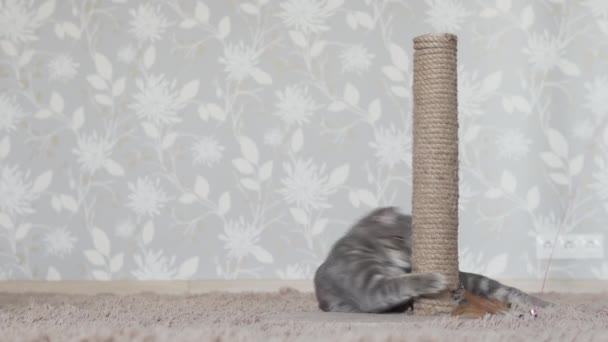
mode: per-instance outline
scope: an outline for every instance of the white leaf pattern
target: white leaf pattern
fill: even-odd
[[[241,9],[246,13],[251,15],[255,15],[259,14],[259,8],[256,6],[250,3],[245,3],[240,5]]]
[[[324,49],[327,44],[327,42],[323,41],[316,41],[312,46],[310,50],[310,53],[311,57],[317,57],[321,55]]]
[[[232,161],[233,164],[237,170],[243,174],[251,174],[255,171],[251,163],[246,160],[241,158],[237,158]]]
[[[93,270],[92,273],[93,277],[95,280],[104,281],[109,281],[111,278],[110,274],[108,272],[101,270]]]
[[[155,233],[154,225],[152,221],[148,221],[144,226],[142,230],[142,241],[144,245],[147,245],[153,240]]]
[[[144,67],[148,69],[154,64],[156,57],[156,50],[154,46],[149,46],[144,53],[143,59]]]
[[[491,277],[495,277],[500,276],[505,272],[507,266],[508,258],[507,253],[503,253],[493,257],[489,261],[487,267],[487,271],[483,273]]]
[[[502,174],[501,181],[501,186],[503,190],[509,193],[514,193],[517,184],[516,179],[511,172],[505,170]]]
[[[124,91],[126,86],[126,81],[124,77],[115,82],[112,88],[112,95],[113,97],[117,97],[121,95]]]
[[[46,280],[49,281],[57,281],[61,280],[61,276],[58,270],[52,266],[50,266],[47,272]]]
[[[106,233],[100,229],[96,227],[95,226],[92,230],[93,243],[97,251],[103,255],[107,257],[110,253],[110,241]]]
[[[53,111],[57,113],[61,113],[63,111],[64,107],[64,100],[62,96],[56,92],[51,93],[50,103],[50,107]]]
[[[496,2],[496,6],[500,11],[507,12],[510,10],[511,6],[511,0],[497,0]]]
[[[110,264],[110,271],[113,273],[117,272],[122,268],[124,261],[124,254],[120,253],[122,254],[118,254],[111,259]]]
[[[569,171],[571,176],[575,176],[579,174],[580,174],[583,169],[584,163],[584,155],[580,155],[570,160]]]
[[[63,25],[64,32],[69,36],[76,40],[80,39],[81,35],[81,33],[77,26],[73,23],[69,22],[64,22]]]
[[[201,198],[205,199],[208,197],[209,193],[209,185],[206,179],[200,176],[197,176],[196,179],[194,187],[195,191],[196,194]]]
[[[530,113],[531,111],[531,107],[528,101],[524,98],[520,96],[513,96],[511,100],[512,100],[513,107],[522,112],[526,113]]]
[[[41,21],[46,19],[50,17],[53,13],[54,12],[56,3],[55,0],[48,0],[42,4],[38,9],[37,11],[35,20],[37,20]]]
[[[541,154],[541,158],[549,167],[554,168],[559,168],[564,166],[564,164],[562,160],[555,154],[550,152],[544,152],[542,153]]]
[[[94,56],[95,67],[97,72],[100,76],[106,80],[111,80],[112,76],[112,65],[110,61],[105,55],[98,53],[97,52]]]
[[[199,81],[197,80],[193,80],[184,85],[181,90],[179,98],[181,102],[186,102],[190,100],[197,95],[199,87]]]
[[[218,210],[218,214],[221,215],[225,215],[230,210],[231,206],[231,198],[230,193],[226,192],[221,195],[219,199]]]
[[[502,81],[502,73],[501,71],[497,71],[487,76],[482,83],[481,92],[484,93],[490,93],[496,91],[499,87]]]
[[[251,139],[247,137],[241,137],[239,140],[240,148],[242,153],[245,158],[245,159],[254,164],[257,164],[259,159],[259,154],[258,149],[254,141]]]
[[[253,179],[249,178],[243,178],[242,180],[241,178],[241,183],[246,189],[254,191],[258,191],[260,190],[260,186],[259,182]]]
[[[558,131],[554,129],[547,129],[547,136],[549,144],[554,152],[560,157],[565,158],[568,156],[568,143],[564,136]]]
[[[269,74],[262,70],[258,68],[255,68],[251,70],[251,74],[255,81],[263,85],[268,85],[272,83],[272,80]]]
[[[259,246],[254,246],[251,251],[257,261],[268,264],[273,263],[274,259],[270,253],[266,250]]]
[[[537,208],[539,204],[540,200],[540,195],[538,186],[535,186],[528,191],[527,196],[526,195],[527,206],[529,210],[533,210]]]
[[[344,95],[344,101],[352,106],[357,106],[359,101],[359,91],[350,83],[345,86]]]
[[[344,183],[347,179],[349,175],[350,167],[349,165],[343,165],[333,170],[331,174],[329,180],[328,184],[332,187],[337,187],[343,185]]]
[[[273,165],[273,161],[268,161],[261,166],[259,170],[259,179],[261,183],[270,179],[272,175]]]
[[[83,125],[85,120],[84,116],[84,112],[82,107],[80,107],[73,113],[72,120],[72,129],[76,131],[80,129]]]
[[[105,265],[105,260],[103,256],[96,250],[85,250],[84,253],[88,261],[93,265],[97,266],[101,266]]]
[[[15,226],[14,225],[11,219],[7,214],[0,212],[0,226],[5,228],[7,229],[11,229]]]
[[[20,241],[26,238],[28,234],[32,227],[31,224],[23,224],[19,226],[15,232],[15,239],[18,241]]]
[[[193,194],[187,193],[180,196],[179,201],[184,204],[189,204],[194,203],[197,199],[197,197]]]
[[[297,46],[301,47],[305,47],[309,44],[308,43],[305,36],[300,32],[298,31],[290,31],[289,34],[292,40]]]
[[[378,202],[375,195],[371,192],[371,191],[363,189],[359,189],[361,190],[358,190],[358,197],[360,202],[366,205],[371,208],[375,208],[378,206]]]
[[[229,17],[224,17],[219,23],[218,31],[218,35],[219,39],[224,39],[230,34],[231,26],[231,22]]]
[[[369,114],[369,121],[372,123],[376,122],[380,117],[382,113],[382,111],[380,99],[374,99],[370,104],[368,108]]]
[[[298,208],[290,208],[290,212],[297,223],[303,225],[308,225],[310,221],[308,216],[306,212],[302,209]]]
[[[325,229],[327,225],[328,221],[327,219],[318,219],[313,225],[312,230],[311,232],[313,236],[316,236],[322,234]]]
[[[393,66],[386,66],[382,68],[382,71],[386,76],[388,78],[392,81],[396,82],[400,82],[404,80],[405,79],[404,75],[397,67]]]
[[[521,25],[524,30],[525,30],[529,29],[532,25],[534,21],[534,12],[532,6],[533,5],[528,5],[522,10],[521,19]]]
[[[291,145],[292,152],[296,153],[299,152],[302,147],[303,143],[303,132],[301,129],[297,129],[292,136]]]
[[[407,72],[409,68],[409,59],[407,54],[404,49],[397,45],[398,44],[391,43],[389,47],[390,54],[392,63],[397,67],[400,71]]]
[[[35,193],[39,193],[45,191],[49,186],[53,178],[53,171],[49,170],[39,175],[34,182],[31,191]]]
[[[72,196],[64,194],[60,196],[60,200],[63,208],[73,212],[77,212],[78,208],[78,203]]]
[[[199,265],[199,257],[193,257],[191,258],[186,260],[180,265],[176,278],[179,279],[190,279],[197,272]]]
[[[94,75],[91,75],[87,76],[87,80],[92,87],[98,90],[104,90],[108,88],[106,81],[98,75],[92,74]]]
[[[199,22],[203,23],[207,23],[209,19],[210,14],[209,9],[205,3],[201,1],[198,1],[195,6],[195,17]]]
[[[499,188],[491,188],[485,193],[485,197],[490,198],[492,199],[501,197],[503,195],[503,191]]]
[[[8,155],[10,151],[10,140],[9,136],[5,136],[0,142],[0,160],[5,159]]]
[[[395,32],[455,32],[460,50],[458,61],[459,138],[461,227],[484,226],[509,248],[498,248],[494,240],[482,249],[472,235],[461,240],[462,263],[479,272],[507,278],[538,277],[533,257],[525,254],[534,247],[534,235],[561,225],[568,232],[602,233],[608,214],[608,130],[603,119],[608,115],[608,65],[603,60],[605,46],[597,43],[608,37],[608,12],[594,0],[568,5],[564,0],[550,0],[547,4],[509,0],[467,1],[385,1],[301,0],[218,2],[199,0],[179,2],[132,0],[97,1],[93,16],[72,0],[8,1],[0,10],[0,18],[11,18],[16,24],[0,37],[4,86],[0,96],[0,227],[3,252],[1,276],[11,279],[111,279],[274,278],[280,273],[288,278],[309,279],[327,249],[355,220],[374,207],[393,203],[407,211],[411,202],[413,123],[413,48],[410,40]],[[601,268],[575,263],[576,278],[607,274]],[[499,52],[510,51],[506,60]]]
[[[18,53],[17,49],[13,43],[9,41],[3,40],[5,41],[0,41],[0,46],[5,54],[9,56],[16,56]]]
[[[108,173],[114,176],[124,176],[125,174],[124,168],[119,164],[113,160],[109,159],[107,159],[103,162],[103,166]]]

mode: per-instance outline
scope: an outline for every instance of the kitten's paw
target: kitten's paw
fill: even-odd
[[[429,287],[430,294],[434,294],[439,293],[447,289],[448,285],[448,281],[446,277],[443,274],[439,273],[431,273],[432,276],[433,274],[432,280]]]
[[[447,279],[444,275],[440,273],[433,272],[429,273],[420,274],[420,281],[418,289],[419,295],[432,295],[440,293],[447,289],[448,285]]]
[[[465,291],[464,287],[461,283],[458,288],[452,291],[452,297],[454,302],[458,305],[463,305],[467,303],[467,300],[465,296]]]

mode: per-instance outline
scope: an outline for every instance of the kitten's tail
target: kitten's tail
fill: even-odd
[[[493,298],[501,302],[524,307],[545,307],[552,306],[553,304],[528,294],[516,288],[504,285],[497,281],[481,275],[470,273],[460,272],[460,281],[466,290],[477,296],[488,298]]]

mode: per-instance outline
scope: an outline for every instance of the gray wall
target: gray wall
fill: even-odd
[[[304,0],[198,1],[6,1],[0,4],[0,278],[70,279],[281,278],[309,278],[334,242],[352,221],[377,205],[396,205],[411,210],[411,38],[427,32],[446,31],[458,34],[461,141],[461,268],[504,278],[538,278],[546,265],[536,259],[535,238],[540,233],[605,233],[608,190],[606,113],[608,108],[608,7],[603,0],[575,1],[381,1]],[[550,274],[555,277],[608,277],[607,260],[553,262]]]

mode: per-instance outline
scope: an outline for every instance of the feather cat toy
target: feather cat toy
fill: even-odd
[[[510,304],[502,302],[494,298],[485,298],[473,295],[470,291],[463,290],[462,293],[464,299],[451,313],[451,315],[466,318],[481,318],[489,314],[505,315],[510,309]]]

